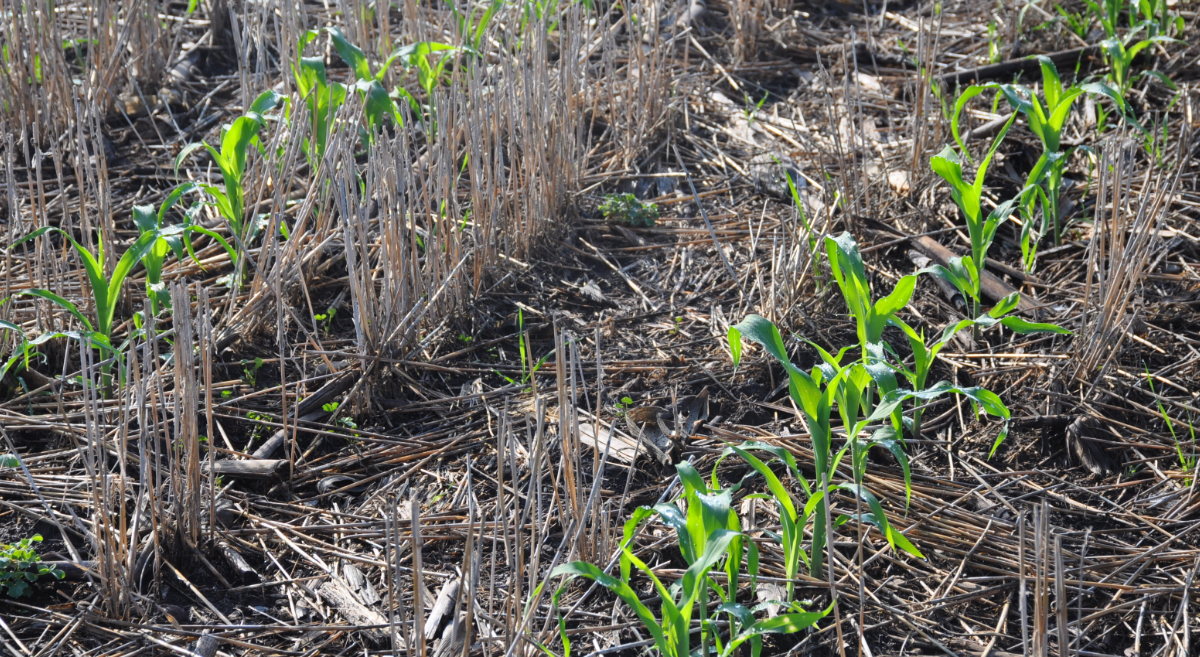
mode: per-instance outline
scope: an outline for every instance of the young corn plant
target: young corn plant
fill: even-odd
[[[865,368],[859,375],[869,374],[872,378],[862,398],[864,412],[870,414],[873,402],[874,389],[877,384],[883,394],[897,388],[893,371],[882,363],[883,330],[896,313],[908,305],[915,290],[917,275],[906,275],[899,280],[891,293],[877,301],[873,301],[863,262],[856,242],[847,231],[838,237],[825,237],[826,251],[830,266],[847,306],[854,317],[862,353],[861,361]],[[894,421],[895,428],[900,429],[900,417],[898,412]]]
[[[441,84],[445,69],[451,60],[450,55],[458,51],[456,47],[443,43],[427,41],[411,44],[401,47],[390,56],[389,61],[399,59],[406,68],[415,70],[419,86],[427,102],[424,106],[412,93],[401,87],[397,87],[392,94],[397,98],[402,98],[408,102],[414,114],[419,116],[431,140],[436,137],[436,124],[435,106],[432,99],[433,92]],[[443,53],[435,62],[433,58],[436,53]]]
[[[110,276],[106,275],[104,269],[104,242],[99,240],[97,253],[93,255],[67,232],[57,227],[48,226],[37,229],[14,243],[9,249],[25,242],[33,240],[50,231],[61,233],[72,245],[84,266],[95,307],[96,319],[94,323],[72,302],[48,290],[35,288],[19,292],[15,295],[33,296],[48,300],[62,308],[75,317],[85,327],[85,331],[78,334],[56,333],[27,342],[25,349],[28,358],[29,348],[54,337],[77,337],[102,350],[114,353],[122,350],[124,346],[113,348],[114,317],[124,281],[136,266],[151,251],[158,240],[177,236],[183,229],[179,227],[153,230],[142,234],[123,254]],[[111,364],[107,359],[100,363],[103,388],[106,395],[112,390]]]
[[[389,118],[398,126],[403,125],[403,121],[392,99],[383,86],[382,81],[392,63],[399,56],[399,51],[391,56],[377,72],[373,74],[370,69],[370,65],[363,51],[347,39],[338,27],[325,28],[335,48],[342,60],[348,64],[355,73],[356,79],[354,89],[359,93],[363,103],[368,126],[360,132],[364,147],[372,144],[382,128],[385,119]]]
[[[462,13],[453,2],[448,2],[458,28],[458,32],[466,49],[477,57],[482,55],[484,33],[497,12],[503,6],[503,0],[491,0],[477,20],[476,16],[481,7],[473,5],[469,14]]]
[[[714,477],[712,490],[689,462],[681,462],[675,466],[685,489],[682,498],[685,502],[686,512],[681,512],[677,504],[659,504],[652,508],[643,507],[634,513],[633,520],[625,526],[626,540],[631,539],[640,521],[652,512],[657,513],[662,521],[676,531],[682,555],[689,566],[697,562],[709,540],[719,529],[735,532],[723,561],[728,584],[724,587],[706,575],[707,586],[701,588],[697,602],[700,616],[702,654],[707,654],[707,645],[719,640],[719,636],[707,615],[710,591],[716,594],[723,604],[736,601],[745,545],[749,547],[746,561],[752,596],[757,582],[759,556],[757,547],[741,534],[740,520],[732,509],[732,496],[738,487],[721,489]],[[622,579],[628,583],[631,573],[632,561],[623,552],[620,559]],[[734,617],[731,634],[738,634],[738,619]]]
[[[813,513],[812,508],[797,507],[787,489],[767,464],[756,456],[754,452],[764,452],[783,462],[800,483],[808,500],[812,497],[812,490],[802,475],[791,453],[781,447],[759,442],[747,442],[737,446],[728,445],[714,467],[713,474],[715,484],[716,468],[727,456],[735,454],[748,463],[754,471],[763,476],[769,490],[769,495],[752,495],[747,498],[773,500],[778,508],[781,525],[781,531],[778,538],[784,553],[785,577],[787,581],[787,602],[794,600],[794,583],[802,561],[807,569],[812,570],[812,561],[803,549],[804,529]]]
[[[1043,153],[1026,182],[1026,188],[1020,196],[1023,213],[1023,226],[1021,243],[1024,263],[1027,269],[1032,269],[1035,259],[1037,238],[1032,231],[1032,217],[1028,214],[1032,209],[1035,196],[1043,199],[1043,223],[1051,223],[1054,245],[1061,245],[1062,231],[1060,224],[1063,175],[1069,160],[1069,152],[1064,153],[1061,147],[1061,134],[1075,102],[1087,95],[1108,97],[1114,101],[1123,114],[1127,114],[1122,94],[1110,86],[1102,83],[1086,83],[1064,87],[1055,64],[1048,57],[1038,56],[1042,77],[1042,97],[1025,85],[1001,84],[974,85],[965,90],[957,101],[952,122],[952,132],[961,149],[967,153],[959,132],[959,119],[967,101],[988,89],[999,89],[1016,112],[1025,116],[1030,130],[1043,144]],[[989,153],[989,159],[1003,136],[1003,132]],[[983,179],[977,176],[976,182],[981,183]],[[1046,233],[1044,224],[1040,234]],[[986,170],[986,166],[981,166],[981,172]]]
[[[961,388],[944,381],[921,391],[895,389],[885,394],[870,413],[862,413],[867,389],[877,369],[857,361],[844,366],[841,361],[848,348],[841,350],[836,356],[818,348],[823,361],[807,373],[791,363],[778,330],[771,322],[757,315],[750,315],[729,330],[730,349],[736,366],[740,362],[742,340],[747,339],[760,345],[780,363],[788,374],[790,395],[805,419],[813,443],[815,475],[818,482],[830,481],[829,490],[845,490],[867,504],[872,512],[858,515],[858,519],[876,527],[892,547],[920,557],[920,551],[891,525],[879,501],[862,483],[869,449],[876,446],[886,449],[896,457],[905,471],[906,487],[910,495],[909,470],[899,432],[890,425],[877,429],[865,440],[861,438],[870,425],[892,415],[902,402],[912,399],[927,401],[950,392],[967,397],[976,409],[1004,419],[999,441],[1006,436],[1010,412],[995,394],[980,388]],[[809,498],[802,513],[787,510],[790,503],[764,471],[767,466],[757,459],[747,458],[750,451],[743,449],[738,454],[767,479],[769,488],[783,510],[780,515],[792,523],[813,517],[813,540],[808,562],[811,574],[819,578],[823,570],[823,551],[832,530],[824,521],[826,515],[824,494],[805,484]],[[832,450],[833,429],[830,420],[836,403],[845,431],[847,444],[835,454]],[[833,483],[839,463],[848,453],[851,457],[852,482]],[[790,554],[788,547],[794,548],[794,542],[785,546],[785,554]],[[835,525],[850,519],[840,517]]]
[[[1071,334],[1068,330],[1052,324],[1029,322],[1021,318],[1008,315],[1017,305],[1019,297],[1016,292],[1001,301],[987,313],[975,319],[965,319],[946,326],[939,337],[931,343],[927,343],[924,331],[919,332],[898,317],[890,318],[888,323],[901,329],[908,341],[913,353],[913,364],[911,368],[901,364],[897,369],[915,390],[925,390],[930,372],[939,352],[961,331],[969,327],[978,327],[985,329],[998,325],[1004,326],[1017,333],[1052,332],[1062,334]],[[910,432],[914,439],[920,440],[923,409],[920,405],[915,405],[911,417]],[[1003,438],[992,446],[993,455]]]
[[[1134,61],[1141,52],[1157,43],[1182,43],[1162,33],[1134,42],[1135,35],[1148,25],[1144,23],[1131,30],[1124,39],[1113,37],[1104,40],[1101,44],[1109,70],[1108,77],[1122,99],[1129,94],[1135,82],[1145,77],[1154,77],[1173,89],[1175,85],[1165,74],[1156,70],[1144,70],[1137,77],[1133,75]]]
[[[278,105],[284,99],[273,91],[266,91],[258,97],[244,115],[225,128],[219,150],[204,142],[194,142],[183,148],[177,157],[174,164],[176,172],[185,159],[200,148],[206,149],[220,170],[223,181],[223,188],[208,184],[200,184],[199,188],[212,197],[218,212],[227,222],[233,238],[232,242],[241,250],[245,250],[261,230],[264,224],[256,219],[247,221],[245,217],[244,181],[247,157],[251,147],[259,142],[258,134],[266,125],[264,114]],[[239,257],[234,264],[241,263]]]
[[[1183,34],[1186,24],[1183,17],[1170,12],[1167,0],[1136,0],[1137,11],[1141,19],[1140,24],[1146,26],[1151,36],[1164,35],[1169,35],[1172,29],[1177,34]]]
[[[816,482],[829,481],[832,488],[842,486],[833,482],[837,467],[845,451],[834,454],[832,447],[833,429],[831,423],[832,412],[837,403],[847,431],[848,443],[854,450],[853,462],[858,463],[860,447],[863,454],[873,441],[885,441],[896,436],[893,427],[886,427],[887,433],[879,433],[864,445],[858,441],[858,435],[868,424],[889,417],[902,401],[917,393],[896,390],[888,393],[865,419],[858,420],[869,372],[863,364],[857,362],[844,366],[839,363],[845,349],[836,357],[823,352],[822,356],[830,361],[816,366],[807,373],[791,363],[778,330],[769,320],[752,314],[729,330],[729,340],[736,367],[740,362],[743,338],[759,344],[782,365],[788,374],[790,395],[803,415],[812,440]],[[813,576],[821,578],[823,571],[824,549],[830,529],[825,522],[825,500],[807,484],[803,486],[809,498],[802,514],[797,511],[776,477],[767,475],[768,467],[746,449],[730,447],[727,451],[738,454],[767,480],[769,489],[781,508],[781,519],[787,517],[783,538],[786,567],[796,569],[800,558],[797,553],[804,522],[813,517],[813,538],[810,555],[805,560]],[[912,545],[889,525],[881,507],[870,520],[876,522],[890,544],[906,550]],[[850,489],[873,506],[879,502],[864,487]],[[902,449],[896,450],[879,442],[899,457],[907,473],[907,461]],[[857,476],[853,486],[860,485]]]
[[[1125,8],[1125,0],[1083,0],[1089,12],[1094,15],[1104,31],[1107,38],[1113,38],[1116,34],[1122,12]]]
[[[757,572],[757,551],[738,529],[739,521],[730,507],[732,490],[711,491],[690,464],[680,464],[680,473],[685,485],[686,515],[675,504],[658,504],[654,508],[640,507],[625,525],[621,550],[621,577],[609,575],[593,564],[579,561],[559,566],[550,576],[583,577],[595,581],[613,592],[633,610],[654,641],[655,648],[665,657],[689,657],[694,654],[691,642],[693,616],[700,612],[701,654],[728,657],[744,644],[750,643],[752,657],[761,655],[763,635],[770,633],[795,633],[812,626],[832,611],[832,605],[823,611],[809,612],[796,604],[785,605],[788,611],[770,619],[756,620],[755,611],[735,601],[736,579],[730,579],[728,588],[719,586],[710,575],[724,560],[727,574],[741,569],[741,542],[751,546],[748,563],[752,582]],[[668,588],[632,550],[633,539],[640,525],[654,513],[675,530],[688,567],[680,581]],[[661,604],[660,617],[656,617],[629,584],[634,566],[652,582]],[[730,618],[729,629],[723,636],[715,622],[707,617],[707,595],[710,590],[717,593],[722,601],[714,610],[714,615],[725,614]],[[560,631],[567,654],[571,648],[560,618]],[[557,602],[569,581],[554,596]]]
[[[948,268],[935,265],[931,270],[953,283],[970,303],[970,316],[977,316],[980,312],[982,301],[982,274],[985,269],[985,259],[998,227],[1013,212],[1017,198],[1007,201],[997,206],[985,217],[982,208],[982,191],[987,169],[1015,117],[1015,112],[993,142],[986,156],[976,170],[974,181],[969,183],[963,178],[963,160],[957,152],[948,145],[931,159],[931,168],[951,185],[951,195],[965,217],[971,246],[971,255],[951,258]],[[964,102],[960,97],[959,104]]]
[[[304,49],[319,38],[319,33],[314,30],[307,30],[300,39],[297,46],[297,62],[292,68],[297,88],[308,110],[309,122],[309,133],[304,142],[305,150],[311,170],[315,172],[323,159],[327,146],[333,120],[339,109],[347,100],[347,88],[339,82],[329,82],[323,57],[304,57]]]
[[[141,260],[147,275],[146,289],[151,306],[151,314],[156,316],[162,309],[171,308],[170,295],[162,279],[162,269],[167,255],[172,251],[181,262],[184,258],[185,251],[199,264],[190,240],[190,232],[197,232],[211,237],[221,245],[229,255],[231,262],[236,262],[236,250],[218,233],[191,222],[200,205],[196,204],[187,213],[188,221],[178,227],[180,232],[159,237]],[[133,219],[142,235],[162,231],[164,219],[171,208],[179,202],[184,195],[198,189],[197,184],[189,182],[174,188],[156,212],[152,205],[133,205]]]

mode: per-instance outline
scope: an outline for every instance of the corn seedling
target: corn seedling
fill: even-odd
[[[161,279],[163,264],[168,253],[173,251],[179,260],[183,260],[185,250],[199,264],[189,238],[191,232],[199,232],[216,240],[229,254],[231,261],[236,262],[236,250],[222,237],[213,231],[192,223],[195,212],[201,206],[197,205],[187,212],[188,221],[180,227],[181,233],[159,237],[143,258],[142,263],[146,270],[147,280],[146,287],[152,315],[157,315],[161,309],[170,307],[170,295]],[[171,192],[156,213],[152,205],[133,205],[133,219],[142,235],[161,230],[167,213],[184,195],[198,188],[197,184],[189,182],[179,186]]]
[[[866,441],[859,439],[869,425],[892,415],[904,401],[911,399],[926,401],[950,392],[966,396],[977,409],[1005,420],[998,442],[1006,436],[1010,412],[995,394],[980,388],[961,388],[944,381],[921,391],[893,390],[885,394],[870,413],[859,414],[864,408],[864,397],[870,383],[885,364],[876,362],[842,365],[841,360],[848,348],[842,350],[835,356],[819,348],[823,362],[807,373],[791,363],[778,330],[771,322],[757,315],[750,315],[729,330],[729,340],[735,366],[740,362],[742,339],[748,339],[759,344],[782,365],[788,374],[790,395],[805,419],[813,444],[816,481],[831,481],[841,460],[850,453],[853,482],[830,484],[830,490],[847,490],[871,509],[871,514],[860,514],[858,519],[878,528],[891,546],[921,557],[919,550],[889,524],[878,499],[862,485],[867,453],[873,445],[886,449],[897,458],[905,472],[907,494],[911,494],[908,465],[898,431],[892,425],[876,429]],[[808,562],[813,576],[820,577],[823,569],[823,551],[832,527],[827,527],[824,494],[803,485],[809,496],[802,515],[787,509],[790,499],[785,504],[782,489],[768,477],[768,485],[781,507],[781,517],[795,523],[812,516],[814,522],[812,549]],[[847,444],[835,454],[831,451],[833,431],[830,420],[836,403],[846,434]],[[747,450],[732,449],[763,475],[766,465],[748,457]]]
[[[1076,12],[1068,12],[1059,4],[1056,9],[1069,31],[1081,39],[1086,39],[1088,33],[1090,29],[1090,24],[1089,15]]]
[[[876,382],[884,393],[896,389],[895,378],[890,368],[878,366],[882,358],[882,338],[883,330],[896,313],[907,306],[915,290],[917,275],[906,275],[899,280],[891,293],[877,301],[873,301],[863,262],[856,243],[850,233],[844,232],[839,237],[825,237],[826,251],[830,266],[848,308],[855,319],[859,343],[862,349],[862,363],[870,371],[874,380],[870,382],[862,400],[864,412],[870,414],[873,397],[873,388]],[[895,424],[899,428],[899,414]]]
[[[736,368],[741,356],[741,340],[748,339],[763,346],[788,372],[791,397],[804,416],[813,444],[816,481],[832,480],[844,451],[833,454],[831,416],[836,403],[844,421],[850,417],[850,424],[845,425],[850,444],[857,445],[857,435],[867,424],[889,417],[908,393],[896,391],[886,394],[866,420],[858,421],[864,379],[870,376],[861,362],[842,367],[837,363],[844,350],[835,358],[823,353],[832,363],[819,364],[809,373],[793,365],[788,357],[778,330],[771,322],[757,315],[750,315],[729,330],[729,341]],[[742,448],[731,447],[726,451],[738,454],[767,479],[769,488],[781,509],[780,515],[796,525],[784,531],[786,567],[797,568],[799,559],[796,553],[804,522],[812,516],[814,525],[811,552],[807,562],[814,576],[820,577],[823,571],[824,549],[830,528],[825,525],[825,500],[805,483],[804,487],[808,498],[802,515],[798,513],[778,480],[766,474],[766,465]],[[907,550],[912,544],[888,526],[880,507],[872,520],[877,521],[889,544]],[[907,472],[907,463],[902,450],[892,451],[899,454]],[[859,461],[857,447],[853,461]],[[895,432],[889,425],[886,431]]]
[[[1185,21],[1181,15],[1173,15],[1169,12],[1167,0],[1136,0],[1137,11],[1141,19],[1141,24],[1146,26],[1151,36],[1162,35],[1168,35],[1172,29],[1178,34],[1182,35],[1185,28]]]
[[[234,244],[240,249],[245,249],[261,230],[263,225],[259,220],[245,221],[244,198],[244,181],[246,160],[251,146],[258,143],[258,133],[266,124],[265,113],[278,105],[283,98],[271,90],[259,95],[247,112],[225,128],[219,150],[204,142],[194,142],[183,148],[177,157],[174,164],[176,172],[184,160],[192,153],[201,148],[206,149],[220,170],[223,180],[223,189],[211,184],[200,184],[199,187],[214,199],[214,203],[220,215],[227,221],[233,237]]]
[[[712,491],[690,463],[680,462],[676,468],[684,487],[685,514],[674,504],[660,504],[634,515],[635,521],[625,526],[626,538],[632,538],[640,520],[653,512],[658,514],[663,522],[676,530],[682,555],[689,566],[696,563],[702,555],[708,542],[717,531],[726,530],[733,533],[724,562],[728,585],[724,588],[705,574],[706,585],[701,587],[698,597],[701,631],[702,654],[706,653],[707,644],[716,634],[707,617],[710,589],[715,592],[723,602],[735,601],[742,561],[744,544],[749,544],[748,573],[753,593],[758,573],[758,550],[752,541],[746,541],[741,532],[740,520],[732,509],[732,495],[737,487],[720,490],[714,478]],[[632,560],[623,552],[620,563],[622,579],[628,583],[631,573]],[[737,633],[736,620],[732,632]]]
[[[1154,35],[1134,43],[1132,38],[1147,25],[1143,24],[1131,30],[1124,40],[1113,36],[1101,43],[1109,69],[1108,77],[1123,99],[1130,91],[1135,81],[1147,77],[1152,77],[1161,81],[1172,88],[1176,87],[1163,72],[1155,70],[1142,71],[1135,79],[1133,75],[1133,64],[1135,59],[1141,52],[1157,43],[1181,43],[1163,34]]]
[[[355,73],[356,79],[354,89],[359,92],[367,119],[367,128],[360,134],[365,147],[371,144],[381,128],[385,118],[390,118],[397,126],[404,124],[392,98],[383,87],[382,81],[392,62],[399,54],[393,54],[376,74],[371,72],[369,63],[363,51],[347,40],[341,30],[335,27],[325,28],[335,48],[342,60],[348,64]]]
[[[898,370],[909,382],[913,390],[925,390],[928,382],[928,376],[939,352],[961,331],[968,327],[977,326],[988,328],[997,324],[1002,325],[1017,333],[1053,332],[1063,334],[1070,334],[1067,330],[1053,324],[1029,322],[1021,318],[1006,315],[1016,307],[1019,298],[1016,292],[1000,302],[986,314],[976,319],[966,319],[947,326],[939,337],[931,343],[927,343],[923,329],[920,333],[898,317],[891,318],[888,323],[901,329],[908,340],[913,354],[913,365],[910,369],[902,364]],[[910,431],[914,439],[921,439],[921,425],[923,410],[918,404],[913,410]],[[999,445],[999,441],[992,447],[992,454]]]
[[[42,336],[26,343],[26,353],[31,347],[56,337],[77,337],[100,349],[115,353],[121,351],[125,345],[114,349],[112,340],[114,316],[124,282],[133,269],[151,250],[159,239],[174,237],[182,232],[181,226],[154,230],[141,234],[119,260],[111,276],[106,276],[104,269],[104,245],[102,239],[98,245],[98,252],[94,255],[63,230],[56,227],[48,226],[37,229],[14,243],[10,248],[34,239],[50,231],[61,233],[72,245],[84,266],[95,307],[96,323],[86,317],[74,303],[48,290],[35,288],[19,292],[15,295],[33,296],[48,300],[62,308],[79,320],[86,330],[77,334],[72,332],[59,332]],[[107,393],[111,388],[111,364],[106,360],[100,364],[104,389]]]
[[[1061,147],[1061,135],[1074,103],[1085,95],[1105,96],[1113,100],[1122,112],[1127,114],[1123,94],[1103,83],[1084,83],[1064,88],[1056,66],[1048,57],[1038,56],[1042,77],[1042,98],[1031,88],[1020,85],[974,85],[965,90],[957,101],[952,122],[952,132],[961,149],[966,152],[958,127],[961,113],[967,101],[988,89],[999,89],[1014,109],[1026,117],[1030,130],[1043,144],[1043,154],[1032,171],[1020,196],[1024,222],[1021,243],[1024,263],[1027,269],[1032,269],[1036,251],[1036,237],[1032,235],[1032,220],[1028,213],[1032,210],[1035,195],[1043,199],[1043,223],[1050,221],[1055,246],[1061,244],[1061,199],[1063,175],[1069,160],[1069,153],[1063,153]],[[987,164],[981,166],[976,182],[981,188],[982,176]],[[1001,132],[988,155],[989,160],[1003,136]],[[935,164],[935,170],[946,179],[946,174]],[[975,255],[976,262],[982,263],[980,256]],[[972,233],[973,248],[977,239]]]
[[[399,59],[407,69],[415,69],[417,77],[418,85],[428,102],[425,108],[412,93],[401,87],[397,87],[393,92],[394,97],[406,99],[415,114],[420,117],[431,139],[436,136],[436,118],[432,95],[434,91],[441,83],[445,68],[450,60],[450,55],[459,49],[444,43],[427,41],[407,45],[400,48],[389,57],[389,65],[394,60]],[[433,56],[437,53],[443,53],[434,63]]]
[[[327,147],[332,122],[338,110],[346,102],[347,90],[344,84],[328,81],[324,60],[320,57],[305,57],[303,53],[307,46],[318,39],[319,33],[313,30],[307,30],[299,40],[297,48],[297,63],[293,67],[293,76],[302,99],[308,110],[310,125],[309,133],[304,144],[310,168],[316,170],[323,158]]]
[[[778,538],[784,554],[785,577],[788,581],[787,588],[787,599],[791,602],[794,592],[794,581],[802,561],[806,568],[812,569],[812,561],[803,551],[804,528],[812,514],[812,509],[796,506],[788,490],[765,462],[755,456],[754,452],[765,452],[783,462],[801,484],[807,498],[811,498],[812,492],[807,482],[801,474],[791,453],[781,447],[759,442],[749,442],[736,446],[728,446],[714,467],[713,475],[715,481],[716,467],[727,455],[736,454],[748,463],[754,471],[763,476],[770,495],[751,495],[750,499],[771,499],[776,503],[781,523],[781,532]]]
[[[965,217],[971,246],[971,255],[952,258],[947,269],[936,265],[932,270],[944,277],[957,287],[969,301],[971,316],[978,316],[982,300],[982,274],[985,269],[985,259],[998,227],[1014,210],[1016,199],[1010,200],[997,206],[985,217],[981,207],[983,186],[987,169],[997,149],[1015,118],[1015,112],[994,141],[983,161],[978,166],[973,183],[964,181],[962,159],[952,147],[947,146],[930,160],[932,169],[951,185],[951,195]],[[958,101],[961,106],[971,89]]]
[[[1107,38],[1113,38],[1116,34],[1121,14],[1125,4],[1123,0],[1084,0],[1087,9],[1094,16],[1103,29]]]
[[[61,580],[66,575],[62,570],[43,564],[32,544],[42,542],[42,537],[36,534],[13,544],[0,545],[0,586],[10,598],[19,598],[31,591],[30,585],[43,575],[48,575]]]
[[[747,563],[752,583],[757,573],[757,551],[739,530],[739,520],[731,508],[732,489],[711,491],[690,464],[683,463],[678,466],[685,489],[686,515],[674,504],[660,504],[653,507],[640,507],[626,523],[620,551],[620,578],[609,575],[595,565],[581,561],[558,566],[550,576],[583,577],[595,581],[613,592],[634,611],[654,642],[655,647],[663,657],[688,657],[693,654],[691,647],[692,619],[699,608],[701,633],[701,654],[710,654],[708,647],[710,639],[718,657],[727,657],[748,641],[754,657],[761,655],[762,635],[770,633],[794,633],[812,626],[832,610],[832,606],[820,612],[806,612],[797,604],[787,605],[788,611],[770,619],[756,620],[754,611],[735,601],[737,576],[741,568],[743,543],[750,547]],[[641,524],[655,513],[676,532],[680,550],[688,566],[680,581],[668,588],[632,550],[633,540]],[[635,567],[650,580],[661,602],[661,620],[642,602],[629,583]],[[711,588],[722,599],[713,614],[724,614],[730,617],[729,632],[723,638],[717,624],[707,619],[707,596]],[[720,587],[709,574],[723,562],[730,579],[727,587]],[[560,633],[564,638],[564,649],[569,650],[564,624],[560,621]]]
[[[467,50],[473,54],[478,55],[482,52],[484,33],[496,13],[503,5],[503,0],[492,0],[477,20],[475,19],[480,7],[472,6],[470,14],[461,13],[453,0],[446,0],[449,6],[458,28],[458,32]]]

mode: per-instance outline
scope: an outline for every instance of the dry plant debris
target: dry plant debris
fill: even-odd
[[[0,602],[0,644],[8,655],[403,655],[407,657],[670,654],[1179,656],[1200,654],[1200,453],[1196,441],[1200,368],[1200,195],[1197,191],[1199,19],[1194,2],[802,3],[721,0],[356,2],[225,0],[25,3],[0,6],[0,219],[5,250],[0,261],[0,544],[19,547],[20,594]],[[778,328],[777,356],[727,338],[751,314]],[[796,371],[834,400],[823,416],[800,397]]]

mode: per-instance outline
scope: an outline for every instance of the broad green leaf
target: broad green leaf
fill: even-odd
[[[362,50],[348,41],[338,27],[327,27],[326,30],[329,34],[336,50],[343,61],[349,65],[354,72],[358,80],[373,80],[367,59]]]

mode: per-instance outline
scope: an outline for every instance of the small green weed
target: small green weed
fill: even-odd
[[[19,598],[31,592],[31,584],[45,574],[61,580],[66,575],[62,570],[41,563],[41,559],[34,549],[33,544],[42,542],[42,537],[36,534],[13,544],[0,544],[0,586],[10,598]]]
[[[1160,399],[1158,399],[1152,377],[1147,367],[1145,371],[1146,379],[1152,393],[1156,395],[1156,402],[1159,412],[1173,439],[1177,453],[1177,457],[1182,471],[1186,473],[1195,471],[1200,460],[1197,450],[1195,431],[1192,420],[1189,413],[1187,425],[1190,435],[1190,452],[1185,455],[1179,437],[1176,433],[1173,422],[1167,413]],[[1184,488],[1191,486],[1191,477],[1184,479]]]
[[[523,310],[518,309],[518,341],[521,372],[521,377],[519,381],[493,370],[498,375],[512,385],[526,385],[536,373],[555,352],[549,352],[530,366],[529,361],[530,357],[524,328],[523,315]]]
[[[243,368],[243,381],[251,387],[257,387],[257,374],[263,365],[264,361],[261,357],[257,357],[252,361],[244,360],[240,361]]]
[[[320,328],[323,333],[328,334],[337,312],[336,308],[331,306],[323,313],[318,313],[314,315],[314,320],[320,323]]]
[[[659,215],[658,209],[655,203],[644,203],[631,193],[609,194],[605,196],[605,200],[598,208],[605,219],[635,226],[653,227]]]

